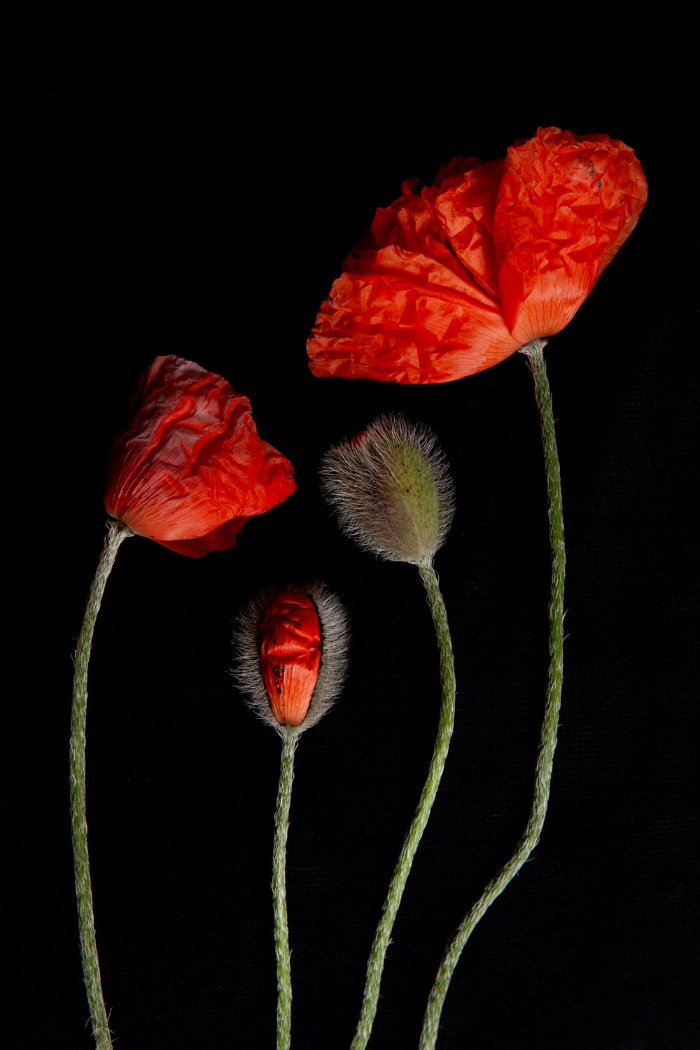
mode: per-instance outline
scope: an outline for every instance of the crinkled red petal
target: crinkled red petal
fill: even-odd
[[[435,203],[436,212],[452,247],[460,261],[478,282],[494,299],[498,299],[498,277],[493,240],[493,218],[504,165],[503,159],[478,166],[464,174],[459,180],[453,179],[446,189],[440,192]]]
[[[634,227],[647,197],[646,181],[639,161],[625,144],[602,135],[582,137],[554,128],[539,129],[534,138],[509,149],[493,221],[500,298],[506,322],[520,346],[537,337],[555,334],[567,324],[591,290],[606,265]]]
[[[392,246],[405,252],[406,257],[417,256],[430,258],[458,276],[462,275],[462,268],[447,244],[445,234],[434,206],[437,190],[433,187],[426,188],[419,194],[415,193],[416,180],[403,182],[402,196],[387,207],[377,209],[368,235],[346,261],[345,269],[350,272],[364,272],[366,268],[375,270],[376,251]]]
[[[367,253],[356,262],[356,272],[344,273],[333,285],[329,299],[323,304],[307,347],[314,375],[375,379],[418,384],[450,381],[491,366],[518,349],[504,323],[497,305],[462,267],[460,276],[434,259],[391,246],[375,253]]]

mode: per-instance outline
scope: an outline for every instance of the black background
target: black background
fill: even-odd
[[[541,451],[530,378],[520,357],[453,384],[421,388],[312,378],[306,367],[304,340],[345,254],[409,174],[429,180],[456,153],[492,157],[547,123],[621,138],[637,151],[649,179],[650,199],[638,227],[578,314],[546,351],[558,423],[568,549],[566,674],[551,804],[539,850],[478,927],[456,973],[443,1016],[440,1050],[680,1049],[700,1047],[698,913],[697,746],[698,196],[685,122],[689,94],[669,60],[662,91],[647,54],[623,63],[574,44],[547,65],[498,53],[420,73],[385,38],[349,64],[315,48],[285,63],[239,39],[228,62],[201,77],[183,54],[168,73],[135,79],[131,68],[19,78],[6,94],[4,192],[10,318],[3,413],[9,680],[6,753],[16,770],[6,804],[9,931],[2,947],[12,971],[3,1030],[9,1047],[90,1048],[73,895],[68,815],[67,760],[72,650],[103,537],[102,488],[106,459],[140,375],[155,354],[179,353],[222,375],[251,398],[259,432],[295,463],[298,494],[246,527],[233,550],[193,561],[137,537],[122,547],[98,624],[90,676],[88,783],[91,860],[103,980],[118,1048],[273,1048],[275,983],[269,879],[279,740],[250,714],[229,680],[232,622],[243,603],[268,584],[321,579],[344,599],[353,629],[350,674],[338,705],[299,746],[289,846],[288,883],[294,986],[294,1045],[312,1050],[348,1046],[359,1006],[366,958],[391,871],[423,781],[435,733],[439,691],[430,620],[415,569],[376,561],[342,538],[319,494],[316,467],[325,448],[392,409],[435,429],[456,475],[459,513],[437,562],[454,636],[459,688],[456,731],[445,777],[394,930],[372,1047],[415,1047],[428,990],[446,940],[482,887],[511,853],[527,818],[545,687],[549,559]],[[235,72],[242,57],[253,55],[255,75]]]

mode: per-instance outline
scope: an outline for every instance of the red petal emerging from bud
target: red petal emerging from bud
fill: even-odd
[[[281,725],[300,726],[307,714],[319,673],[321,658],[321,627],[316,606],[306,593],[286,592],[279,595],[270,606],[260,624],[260,662],[263,680],[275,719]]]

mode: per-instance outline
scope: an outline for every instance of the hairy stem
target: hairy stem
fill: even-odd
[[[441,1014],[451,979],[462,952],[473,930],[484,914],[520,870],[537,845],[543,828],[549,798],[563,682],[565,546],[560,471],[551,396],[543,354],[544,341],[537,340],[522,348],[533,377],[542,435],[548,499],[549,534],[552,560],[552,569],[549,611],[549,667],[545,709],[537,760],[533,803],[525,831],[512,856],[487,887],[467,914],[445,952],[429,997],[420,1040],[420,1050],[435,1050]]]
[[[291,1017],[292,995],[291,969],[286,896],[286,854],[291,797],[294,772],[294,757],[300,735],[294,727],[282,727],[282,748],[279,785],[275,815],[275,830],[273,852],[273,872],[272,879],[275,949],[276,954],[278,999],[277,1004],[277,1050],[289,1050],[291,1043]]]
[[[361,1013],[351,1046],[352,1050],[364,1050],[369,1041],[377,1008],[383,967],[395,920],[414,858],[429,818],[444,769],[454,725],[456,684],[452,646],[446,612],[437,576],[431,562],[418,567],[424,585],[434,624],[439,651],[442,695],[438,732],[427,778],[412,822],[406,837],[393,874],[369,958]]]
[[[107,581],[121,543],[132,534],[128,528],[116,522],[110,522],[106,539],[91,588],[75,652],[70,744],[70,792],[73,856],[83,972],[95,1042],[98,1050],[111,1050],[112,1046],[102,988],[96,942],[88,847],[86,796],[86,733],[88,668],[95,625]]]

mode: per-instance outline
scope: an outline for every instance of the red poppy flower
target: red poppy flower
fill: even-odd
[[[436,184],[417,193],[416,181],[403,183],[401,199],[377,211],[368,236],[350,256],[322,306],[307,347],[313,374],[425,384],[454,380],[496,364],[532,340],[559,332],[570,320],[635,225],[646,200],[646,181],[639,161],[625,144],[602,135],[579,136],[556,128],[539,129],[533,139],[511,146],[505,159],[484,164],[472,158],[455,160],[438,174]]]
[[[296,489],[291,462],[258,437],[248,398],[235,392],[224,378],[207,371],[195,363],[176,356],[157,356],[136,393],[133,421],[115,443],[108,473],[105,502],[107,512],[134,532],[154,540],[171,549],[193,557],[231,547],[246,521],[278,504]]]

